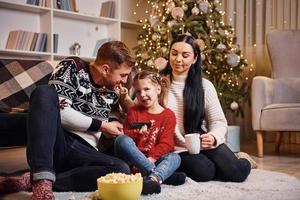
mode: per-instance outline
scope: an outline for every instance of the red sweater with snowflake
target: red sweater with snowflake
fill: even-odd
[[[124,133],[132,138],[136,144],[139,150],[147,156],[147,157],[151,157],[157,160],[162,156],[170,152],[174,151],[174,136],[176,121],[175,114],[170,109],[166,108],[159,114],[154,114],[150,113],[144,108],[140,106],[136,106],[129,109],[128,113],[124,128]],[[131,122],[146,122],[144,121],[151,122],[151,126],[148,128],[146,133],[140,134],[135,132],[128,127]]]

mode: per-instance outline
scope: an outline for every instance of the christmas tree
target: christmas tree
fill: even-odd
[[[202,65],[204,76],[212,82],[216,88],[224,112],[230,110],[237,115],[244,116],[242,105],[247,101],[249,96],[248,92],[247,77],[243,77],[243,72],[247,66],[247,61],[243,57],[239,45],[236,44],[236,38],[232,26],[225,25],[222,19],[224,12],[218,10],[218,4],[222,4],[217,0],[148,0],[147,2],[150,6],[151,10],[149,18],[144,20],[142,30],[138,37],[138,44],[135,48],[136,60],[136,66],[138,70],[150,70],[158,72],[166,66],[168,57],[169,46],[172,40],[180,34],[190,34],[195,38],[201,50]]]

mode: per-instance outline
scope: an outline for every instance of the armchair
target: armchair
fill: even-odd
[[[276,131],[276,140],[275,151],[279,153],[282,132],[287,131],[300,131],[300,49],[300,30],[275,30],[267,33],[267,46],[271,62],[272,70],[272,74],[270,78],[261,76],[254,77],[252,84],[252,92],[251,96],[252,104],[252,126],[256,134],[258,156],[263,158],[263,134],[269,131]]]

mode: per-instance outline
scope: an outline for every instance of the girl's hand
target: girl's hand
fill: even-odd
[[[202,134],[201,136],[200,134],[201,144],[202,149],[210,149],[214,146],[215,142],[215,139],[213,135],[209,134]]]
[[[59,105],[60,109],[62,109],[63,111],[64,108],[69,106],[69,103],[66,102],[66,99],[63,99],[59,101]]]
[[[128,94],[128,89],[127,88],[122,86],[122,84],[118,84],[120,85],[117,85],[114,89],[115,92],[120,95],[121,98],[125,98]]]
[[[147,133],[148,128],[147,125],[143,125],[139,130],[139,132],[137,133],[142,134]]]
[[[146,133],[148,129],[147,125],[144,125],[140,128],[131,129],[136,133],[139,134],[143,135],[142,134]]]
[[[151,157],[148,157],[148,160],[154,164],[155,164],[156,161],[157,160]]]

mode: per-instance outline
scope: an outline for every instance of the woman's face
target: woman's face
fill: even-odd
[[[187,75],[191,65],[195,63],[197,58],[192,47],[192,46],[185,42],[177,42],[173,44],[170,51],[169,60],[170,65],[172,69],[172,72],[176,75]]]

